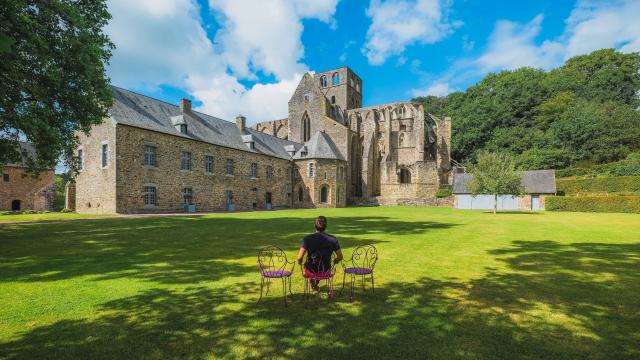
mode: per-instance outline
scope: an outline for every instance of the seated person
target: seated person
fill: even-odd
[[[331,261],[331,256],[334,251],[336,254],[335,263],[340,262],[343,258],[339,243],[336,238],[326,233],[327,219],[323,216],[318,216],[315,221],[315,233],[305,236],[302,242],[297,258],[298,263],[302,266],[305,253],[307,253],[307,259],[303,266],[304,276],[311,277],[326,277],[330,275],[332,266]],[[313,290],[318,291],[318,286],[319,280],[310,280]]]

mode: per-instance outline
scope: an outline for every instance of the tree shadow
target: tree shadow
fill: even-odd
[[[368,295],[356,304],[314,302],[305,310],[300,296],[295,296],[291,306],[285,309],[279,300],[259,304],[238,301],[238,294],[253,289],[255,284],[244,284],[221,290],[213,290],[202,286],[181,290],[151,289],[138,295],[104,303],[99,310],[103,315],[94,319],[64,320],[48,326],[39,327],[21,335],[20,339],[0,345],[0,355],[8,359],[31,358],[205,358],[317,358],[321,359],[420,358],[464,359],[473,358],[632,358],[639,355],[634,338],[629,338],[617,348],[600,347],[606,339],[584,338],[560,325],[540,323],[523,326],[514,321],[511,313],[497,311],[483,303],[476,303],[469,294],[477,285],[469,286],[455,282],[424,278],[411,284],[393,282],[379,288],[376,297]]]
[[[260,248],[269,245],[281,247],[293,257],[304,235],[312,231],[313,219],[286,217],[271,219],[255,218],[180,216],[159,218],[104,220],[94,222],[15,225],[0,230],[3,239],[0,243],[0,281],[54,281],[87,275],[94,276],[96,280],[113,279],[123,277],[134,278],[168,284],[194,284],[242,275],[255,270],[255,266],[240,263],[243,259],[256,256]],[[450,228],[453,224],[430,222],[406,222],[384,217],[337,217],[330,222],[330,229],[339,239],[343,248],[359,245],[385,242],[388,235],[425,234],[432,230]]]

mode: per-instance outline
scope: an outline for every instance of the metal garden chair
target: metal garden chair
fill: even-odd
[[[293,295],[291,289],[291,276],[293,273],[295,265],[295,261],[289,261],[283,250],[274,246],[268,246],[262,249],[261,249],[258,255],[258,262],[261,274],[260,295],[258,302],[261,302],[263,295],[263,290],[266,286],[265,298],[268,294],[272,281],[281,280],[283,289],[285,306],[287,306],[287,285],[289,294]]]
[[[330,266],[325,266],[321,255],[317,254],[307,254],[307,256],[311,256],[313,260],[318,263],[318,271],[315,273],[309,272],[305,272],[305,268],[304,265],[300,266],[304,282],[304,288],[305,306],[307,306],[312,288],[311,281],[318,281],[318,287],[321,281],[325,281],[326,283],[327,296],[330,301],[334,295],[333,279],[336,272],[335,253],[332,253],[330,257]]]
[[[378,252],[374,245],[363,245],[355,248],[350,259],[343,260],[342,265],[344,274],[343,275],[343,283],[341,292],[344,290],[346,277],[348,274],[350,277],[350,299],[353,300],[355,282],[357,277],[360,276],[362,281],[362,288],[365,289],[365,284],[367,276],[370,277],[372,293],[375,293],[374,274],[375,265],[378,259]]]

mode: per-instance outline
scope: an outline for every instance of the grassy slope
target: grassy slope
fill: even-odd
[[[505,214],[422,208],[351,208],[347,209],[287,211],[171,218],[117,219],[91,222],[12,225],[0,227],[0,328],[0,358],[76,357],[107,358],[227,357],[364,358],[640,358],[640,215],[567,213]],[[358,301],[350,303],[343,299],[332,305],[316,298],[306,310],[301,300],[302,283],[298,272],[294,277],[294,303],[285,309],[277,286],[264,304],[258,306],[258,275],[255,256],[259,248],[270,243],[283,247],[293,258],[301,237],[310,230],[311,219],[320,213],[329,217],[330,232],[337,234],[347,256],[357,244],[374,244],[380,251],[376,296],[358,294]]]
[[[83,219],[103,217],[107,217],[110,215],[88,214],[67,213],[57,212],[52,212],[50,213],[29,214],[5,215],[0,215],[0,226],[2,223],[15,222],[27,222],[32,221],[55,220]]]

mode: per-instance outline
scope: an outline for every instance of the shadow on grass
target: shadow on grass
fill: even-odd
[[[270,298],[260,305],[246,299],[242,294],[257,294],[256,282],[239,283],[224,289],[195,286],[181,290],[151,289],[137,295],[107,302],[101,305],[96,319],[66,320],[24,332],[17,341],[0,344],[0,355],[10,359],[27,358],[201,358],[209,356],[217,358],[253,358],[276,357],[303,358],[504,358],[638,358],[640,354],[640,300],[640,244],[622,245],[580,243],[565,245],[552,241],[535,242],[515,241],[513,246],[491,252],[508,266],[508,272],[491,271],[484,277],[468,282],[422,278],[410,283],[389,282],[377,288],[376,296],[366,295],[357,303],[324,303],[316,298],[306,310],[300,295],[295,295],[291,307],[284,309],[280,298]]]
[[[125,277],[141,279],[169,284],[194,284],[204,281],[214,281],[230,276],[238,276],[255,270],[254,266],[239,265],[236,260],[256,256],[259,248],[269,245],[279,246],[293,256],[299,247],[302,237],[313,230],[313,219],[286,217],[271,219],[226,217],[222,218],[192,217],[175,217],[117,220],[102,220],[94,222],[17,225],[0,233],[4,239],[0,243],[0,281],[56,281],[84,275],[95,276],[97,280]],[[427,234],[430,230],[448,228],[455,225],[435,222],[403,222],[384,217],[338,217],[330,220],[330,230],[337,235],[343,248],[364,244],[384,242],[387,235]]]

